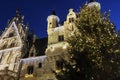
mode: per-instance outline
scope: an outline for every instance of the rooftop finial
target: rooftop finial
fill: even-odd
[[[27,34],[29,27],[28,29],[29,25],[29,24],[28,21],[25,28]]]
[[[52,14],[52,15],[56,15],[55,11],[53,9]]]
[[[96,0],[90,0],[90,2],[94,2]]]

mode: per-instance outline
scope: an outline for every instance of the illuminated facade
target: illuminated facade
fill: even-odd
[[[36,35],[34,35],[30,30],[29,32],[28,25],[23,25],[24,16],[19,15],[19,13],[20,12],[16,11],[16,16],[10,21],[9,21],[7,26],[0,37],[0,80],[56,80],[55,76],[52,71],[57,69],[62,68],[62,62],[59,61],[63,58],[67,60],[68,60],[67,52],[67,48],[69,45],[66,41],[68,37],[74,35],[74,31],[77,30],[77,29],[74,22],[78,16],[79,12],[74,12],[73,9],[69,9],[66,19],[62,25],[59,24],[59,18],[60,17],[56,16],[55,12],[48,16],[47,20],[48,22],[47,27],[48,39],[44,38],[45,39],[38,39]],[[92,7],[94,6],[98,6],[100,9],[100,7],[99,3],[95,2],[91,2],[88,6]]]

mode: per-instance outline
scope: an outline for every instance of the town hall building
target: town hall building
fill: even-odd
[[[77,29],[74,22],[80,14],[80,12],[74,12],[74,10],[73,9],[69,9],[66,19],[62,25],[60,24],[59,23],[59,18],[55,13],[53,10],[52,14],[47,17],[47,31],[48,37],[46,38],[39,39],[34,33],[29,30],[29,26],[27,23],[25,26],[24,21],[24,16],[22,16],[20,15],[18,10],[16,11],[16,15],[8,22],[7,26],[0,36],[0,80],[57,80],[55,77],[55,73],[54,75],[53,70],[56,71],[60,68],[62,68],[62,64],[61,59],[63,58],[67,60],[69,59],[68,55],[67,54],[67,49],[69,46],[69,44],[67,42],[67,38],[74,35],[74,31],[77,30]],[[97,6],[100,10],[100,4],[97,2],[91,2],[87,5],[90,7]]]

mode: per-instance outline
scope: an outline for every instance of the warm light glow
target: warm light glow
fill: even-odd
[[[14,21],[13,23],[14,27],[17,33],[19,38],[20,46],[22,46],[22,42],[19,34],[18,29]]]
[[[13,25],[14,27],[13,28],[15,29],[19,39],[20,45],[22,48],[22,42],[19,34],[18,29],[14,21],[10,26],[10,28],[6,31],[4,32],[6,33],[3,33],[0,41],[0,45],[2,42],[4,37],[7,36],[7,35],[10,31]]]
[[[58,73],[61,71],[59,70],[54,71],[57,73]]]
[[[64,44],[63,49],[66,49],[68,47],[65,45]]]
[[[32,77],[33,77],[33,74],[25,74],[25,78]]]

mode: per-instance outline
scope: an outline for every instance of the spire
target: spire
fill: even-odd
[[[20,10],[21,9],[17,8],[16,13],[16,17],[19,17],[20,15]]]
[[[25,40],[27,40],[28,34],[29,24],[28,21],[25,27]]]
[[[94,2],[96,0],[90,0],[90,2]]]
[[[28,31],[29,27],[29,23],[27,21],[26,27],[26,31]]]
[[[17,7],[16,14],[13,19],[14,21],[18,21],[20,17],[19,7],[18,9]]]

